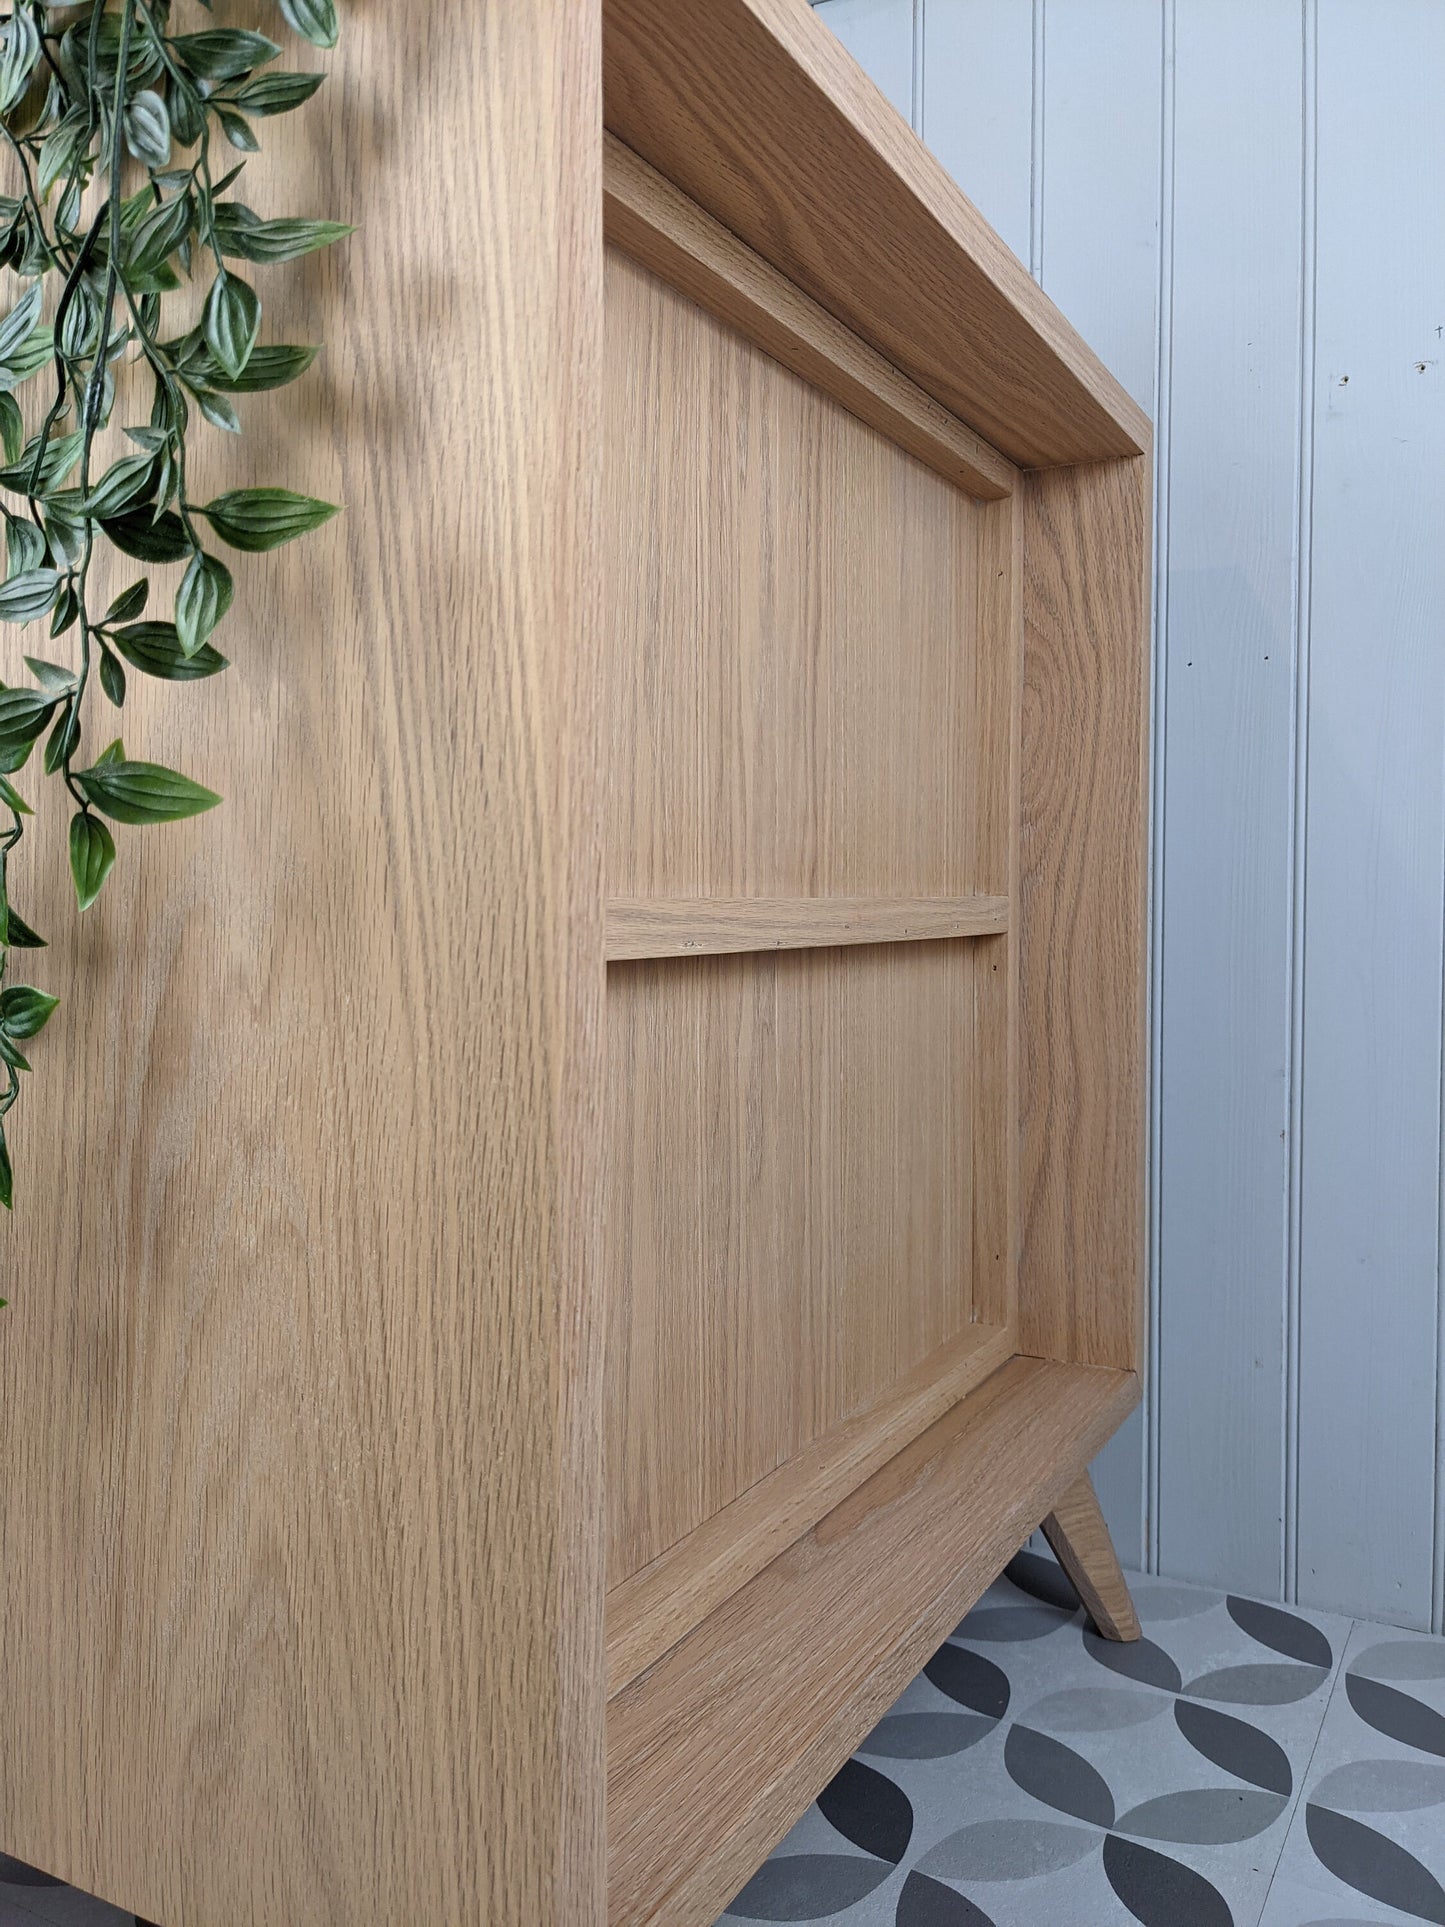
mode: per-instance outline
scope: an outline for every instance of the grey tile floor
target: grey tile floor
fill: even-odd
[[[1393,1927],[1424,1921],[1445,1927],[1445,1641],[1142,1577],[1132,1581],[1146,1637],[1125,1649],[1094,1638],[1053,1562],[1025,1552],[957,1629],[723,1917],[720,1927],[746,1922],[827,1923],[827,1927],[1263,1927]],[[130,1927],[131,1917],[0,1856],[0,1927]]]
[[[1445,1925],[1445,1640],[1152,1579],[1131,1580],[1146,1637],[1138,1646],[1111,1646],[1089,1633],[1057,1566],[1025,1552],[968,1616],[725,1914],[720,1927],[742,1922],[828,1923],[830,1927],[1267,1927],[1388,1927],[1420,1920]]]

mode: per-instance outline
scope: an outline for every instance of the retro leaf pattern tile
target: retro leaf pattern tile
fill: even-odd
[[[1133,1582],[1146,1637],[1127,1647],[1096,1636],[1053,1560],[1025,1551],[945,1642],[774,1858],[776,1888],[752,1881],[723,1920],[807,1920],[835,1927],[1051,1927],[1259,1927],[1280,1857],[1302,1821],[1298,1805],[1352,1629],[1349,1621],[1150,1578]],[[1337,1880],[1339,1867],[1361,1874],[1369,1829],[1384,1840],[1380,1820],[1445,1804],[1445,1778],[1373,1759],[1324,1785],[1321,1800],[1353,1801],[1343,1828],[1324,1823],[1326,1864],[1304,1838],[1321,1881]],[[1431,1739],[1429,1697],[1415,1711],[1381,1694],[1416,1697],[1438,1677],[1393,1636],[1371,1628],[1372,1659],[1360,1669],[1385,1732]],[[1381,1848],[1376,1876],[1345,1906],[1320,1908],[1313,1919],[1368,1919],[1387,1894],[1429,1908],[1434,1875]],[[815,1878],[813,1914],[795,1912]],[[825,1863],[851,1851],[847,1874]]]

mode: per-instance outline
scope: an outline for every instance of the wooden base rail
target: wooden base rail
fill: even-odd
[[[1138,1400],[1134,1375],[1015,1357],[947,1412],[612,1700],[608,1707],[609,1927],[672,1927],[713,1920],[1037,1525],[1060,1506],[1093,1455]]]
[[[1008,899],[1002,896],[972,895],[963,897],[877,898],[745,898],[611,899],[606,908],[606,955],[608,962],[769,950],[931,940],[1004,934],[1008,928]]]
[[[649,1564],[611,1588],[607,1602],[608,1697],[615,1696],[846,1497],[1011,1358],[1017,1349],[1011,1327],[975,1324],[870,1409],[856,1414],[743,1494]]]

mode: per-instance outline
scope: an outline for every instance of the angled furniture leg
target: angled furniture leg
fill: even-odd
[[[1097,1631],[1106,1638],[1127,1643],[1141,1638],[1141,1628],[1089,1475],[1085,1470],[1043,1522],[1042,1531],[1057,1560],[1075,1588]]]

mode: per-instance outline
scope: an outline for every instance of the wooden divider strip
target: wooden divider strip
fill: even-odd
[[[1008,928],[1008,899],[1001,896],[977,895],[955,898],[612,899],[606,911],[606,957],[611,961],[942,939],[1003,934]]]

